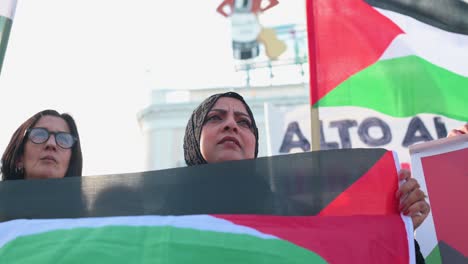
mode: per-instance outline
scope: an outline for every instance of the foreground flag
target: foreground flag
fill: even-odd
[[[412,146],[411,151],[414,175],[427,191],[432,210],[431,214],[418,230],[418,240],[422,248],[422,252],[428,254],[426,260],[428,264],[451,263],[468,263],[468,238],[467,233],[468,213],[466,188],[468,184],[468,165],[466,161],[468,157],[468,134]]]
[[[101,176],[38,181],[8,181],[0,182],[0,221],[27,218],[55,218],[139,215],[232,214],[257,214],[294,216],[327,215],[347,215],[351,212],[364,215],[390,215],[399,213],[395,196],[398,186],[398,177],[393,153],[383,149],[344,149],[302,153],[207,165],[148,172],[101,177]]]
[[[306,263],[311,264],[334,263],[409,263],[409,251],[412,234],[412,221],[403,222],[399,215],[385,216],[311,217],[295,217],[244,215],[197,215],[193,216],[147,216],[36,220],[16,220],[0,224],[0,258],[3,263],[38,263],[221,263]]]
[[[146,260],[158,259],[163,263],[263,263],[411,263],[414,259],[412,224],[398,213],[395,195],[398,183],[393,153],[382,149],[359,149],[324,151],[270,157],[133,174],[34,181],[14,181],[0,182],[0,222],[0,258],[7,263],[65,263],[73,260],[104,263],[128,263],[131,257],[144,264]]]
[[[16,6],[16,0],[0,0],[0,74],[2,68],[4,56],[5,56],[6,50],[11,29]]]
[[[307,0],[307,6],[310,62],[311,72],[311,104],[323,107],[353,106],[376,110],[392,117],[407,117],[422,113],[442,115],[452,119],[464,121],[468,120],[468,28],[468,3],[458,0],[440,1],[436,0],[418,1],[386,0],[377,1],[351,0]]]

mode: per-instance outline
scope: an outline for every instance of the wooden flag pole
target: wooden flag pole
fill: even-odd
[[[320,150],[320,123],[318,105],[316,102],[319,100],[318,95],[317,68],[316,61],[316,44],[314,38],[315,34],[313,11],[313,4],[311,0],[307,0],[306,3],[307,23],[308,45],[309,56],[310,82],[309,86],[310,94],[310,98],[311,134],[311,150],[314,151]]]
[[[319,110],[317,106],[311,105],[311,139],[312,143],[311,146],[311,150],[314,151],[320,150],[320,125],[319,114]]]

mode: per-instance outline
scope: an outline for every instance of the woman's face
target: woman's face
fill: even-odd
[[[220,97],[205,118],[205,123],[202,129],[200,140],[200,146],[201,154],[208,163],[214,163],[232,160],[253,159],[255,155],[255,150],[256,140],[252,128],[252,121],[243,103],[235,98],[225,97]]]
[[[41,144],[34,143],[28,138],[25,144],[24,153],[20,159],[19,165],[23,167],[26,179],[62,178],[64,177],[68,168],[71,156],[71,149],[65,149],[57,145],[55,138],[55,135],[51,134],[48,140]],[[66,132],[70,133],[70,130],[65,120],[59,117],[51,116],[43,116],[37,122],[34,127],[46,128],[49,132]]]

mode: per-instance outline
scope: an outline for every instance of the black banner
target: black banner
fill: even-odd
[[[77,177],[73,178],[42,180],[21,180],[0,182],[0,221],[24,218],[65,218],[134,215],[177,215],[200,214],[258,214],[281,215],[315,215],[328,205],[333,199],[351,185],[371,168],[385,153],[385,149],[341,149],[284,155],[247,160],[146,172],[115,175]]]

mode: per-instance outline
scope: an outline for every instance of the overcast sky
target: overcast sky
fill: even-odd
[[[141,131],[136,118],[137,112],[149,105],[149,94],[152,89],[180,89],[205,88],[223,85],[237,85],[242,83],[239,74],[235,74],[231,48],[230,22],[215,11],[221,0],[178,1],[138,0],[19,0],[0,80],[0,110],[2,121],[0,133],[0,149],[2,153],[16,128],[36,112],[49,108],[72,114],[76,119],[81,138],[84,158],[84,175],[95,175],[141,171],[145,170],[145,148]],[[284,0],[278,5],[259,17],[263,26],[273,26],[292,23],[305,24],[305,0]]]

